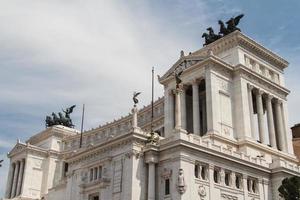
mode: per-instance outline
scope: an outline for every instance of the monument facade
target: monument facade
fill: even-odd
[[[189,200],[193,199],[210,200],[273,200],[280,199],[277,190],[283,178],[300,174],[298,160],[293,151],[292,136],[288,127],[287,98],[289,92],[284,83],[284,71],[288,66],[288,62],[282,58],[243,34],[238,29],[206,45],[199,50],[186,55],[182,52],[180,57],[170,69],[158,79],[164,87],[164,97],[154,102],[153,131],[158,134],[157,139],[151,133],[151,105],[138,109],[138,105],[133,107],[132,114],[83,133],[82,147],[79,148],[80,134],[74,129],[59,125],[54,125],[28,139],[25,143],[19,141],[9,153],[10,169],[7,182],[6,199],[88,200],[153,200],[157,199]]]

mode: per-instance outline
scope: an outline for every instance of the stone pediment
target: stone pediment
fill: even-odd
[[[8,157],[10,157],[14,155],[19,154],[19,153],[24,151],[25,149],[26,151],[26,144],[25,144],[18,142],[8,154]]]
[[[175,74],[173,73],[177,70],[179,71],[184,70],[194,65],[203,60],[204,60],[205,57],[203,56],[198,56],[191,53],[192,54],[188,54],[190,55],[180,57],[175,63],[162,77],[159,77],[159,79],[160,81],[165,79],[173,75]]]

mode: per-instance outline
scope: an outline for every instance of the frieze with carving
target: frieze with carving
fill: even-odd
[[[224,200],[238,200],[238,197],[231,195],[223,193],[222,195],[221,193],[221,199]]]

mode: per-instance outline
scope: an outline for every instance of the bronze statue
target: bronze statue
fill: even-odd
[[[58,116],[53,112],[51,113],[52,117],[50,116],[46,116],[46,121],[45,119],[46,125],[46,127],[50,127],[54,125],[62,125],[68,127],[73,128],[74,126],[70,117],[70,115],[73,111],[76,105],[74,105],[70,107],[63,111],[65,115],[64,115],[60,112],[59,111]]]
[[[237,17],[233,18],[231,18],[226,22],[227,26],[227,30],[231,31],[229,32],[234,32],[236,30],[240,31],[239,27],[238,29],[237,26],[238,25],[240,20],[244,15],[242,14],[238,15]]]
[[[219,34],[224,36],[230,33],[230,32],[225,26],[222,20],[219,20],[218,22],[220,26],[220,29]]]
[[[220,26],[220,30],[217,36],[214,32],[212,28],[212,27],[207,28],[208,33],[203,33],[202,38],[205,38],[205,42],[203,46],[207,45],[217,40],[226,35],[237,30],[240,31],[240,29],[236,26],[238,25],[240,20],[244,15],[245,14],[241,14],[239,15],[231,18],[226,22],[227,26],[227,27],[225,26],[223,21],[221,20],[217,21]]]
[[[137,96],[141,94],[141,92],[134,92],[133,95],[133,99],[134,105],[135,107],[137,103],[138,105],[139,99],[138,101]]]
[[[205,44],[203,45],[207,45],[221,38],[223,36],[219,35],[216,35],[214,32],[213,28],[211,27],[210,27],[205,30],[209,31],[208,35],[207,33],[203,33],[202,37],[205,37]]]
[[[183,72],[183,70],[182,70],[178,72],[175,71],[174,75],[175,77],[176,83],[176,87],[178,90],[180,83],[181,85],[182,81],[180,77]]]

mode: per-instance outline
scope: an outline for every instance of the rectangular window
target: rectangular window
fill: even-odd
[[[93,169],[94,168],[90,169],[90,182],[93,181]]]
[[[195,164],[194,169],[194,174],[196,178],[200,178],[199,175],[199,164]]]
[[[170,183],[169,179],[165,179],[165,195],[169,195],[170,193]]]
[[[64,176],[65,178],[68,171],[68,163],[65,162],[64,165],[64,174],[63,174]]]
[[[99,166],[98,175],[98,179],[101,179],[102,177],[102,166]]]
[[[230,172],[225,172],[225,184],[226,186],[230,186]]]
[[[98,176],[98,167],[95,167],[94,170],[94,180],[97,180]]]

